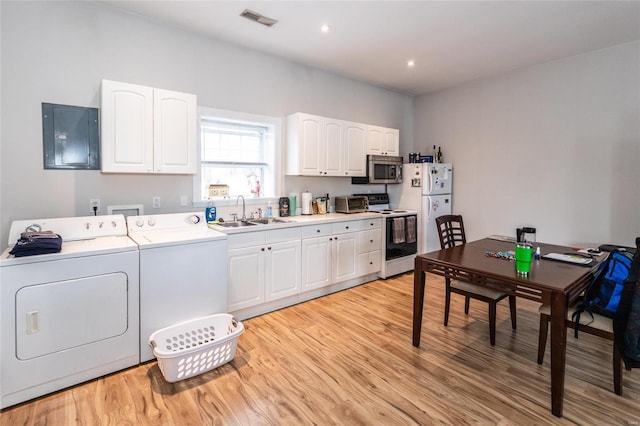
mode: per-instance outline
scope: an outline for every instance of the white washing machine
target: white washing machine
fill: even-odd
[[[123,215],[80,217],[14,221],[10,229],[9,247],[0,257],[0,348],[1,362],[0,385],[0,408],[4,408],[84,381],[139,364],[139,263],[137,246],[127,235],[126,222]],[[61,235],[63,241],[60,253],[15,258],[8,253],[26,228],[34,230],[50,230]]]
[[[138,244],[140,256],[140,346],[141,362],[155,358],[148,344],[149,336],[157,330],[177,323],[213,314],[227,312],[227,234],[210,229],[207,224],[203,212],[135,216],[128,216],[127,221],[129,236]]]

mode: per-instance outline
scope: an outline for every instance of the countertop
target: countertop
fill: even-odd
[[[286,220],[286,223],[278,222],[274,223],[251,226],[229,227],[225,227],[213,224],[207,225],[212,229],[229,235],[233,234],[286,228],[295,227],[318,224],[359,220],[372,218],[381,219],[383,215],[373,212],[367,212],[363,213],[355,213],[349,214],[339,213],[335,213],[308,215],[303,215],[284,217],[279,217],[276,219]]]

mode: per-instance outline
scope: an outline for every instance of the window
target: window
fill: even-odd
[[[275,197],[278,192],[281,176],[276,160],[279,156],[280,119],[202,108],[200,116],[200,169],[196,179],[194,201],[221,200],[225,198],[234,198],[241,194],[246,198],[254,198]]]

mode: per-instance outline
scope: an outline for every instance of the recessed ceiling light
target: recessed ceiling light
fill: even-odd
[[[411,68],[415,66],[415,61],[413,60],[408,60],[407,65],[410,69]]]
[[[323,24],[321,27],[321,32],[326,33],[328,33],[330,30],[330,26],[326,24]]]

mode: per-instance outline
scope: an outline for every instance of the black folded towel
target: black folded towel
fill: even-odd
[[[18,257],[22,257],[43,254],[57,253],[61,251],[62,244],[62,240],[61,236],[50,231],[42,232],[22,233],[20,238],[12,249],[8,254]]]

